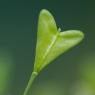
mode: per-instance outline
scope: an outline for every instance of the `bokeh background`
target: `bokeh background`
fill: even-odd
[[[95,95],[95,1],[93,0],[1,0],[0,3],[0,95],[22,95],[23,92],[26,86],[30,76],[33,69],[33,66],[35,54],[36,38],[37,32],[37,28],[38,16],[41,9],[48,9],[54,16],[57,24],[63,31],[71,29],[77,29],[83,31],[85,35],[85,38],[83,42],[58,58],[54,61],[47,67],[43,70],[35,81],[31,92],[32,95]]]

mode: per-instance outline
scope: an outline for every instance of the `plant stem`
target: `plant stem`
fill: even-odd
[[[32,85],[34,80],[38,74],[37,72],[32,72],[32,74],[28,83],[27,87],[26,87],[24,92],[23,95],[29,95]]]

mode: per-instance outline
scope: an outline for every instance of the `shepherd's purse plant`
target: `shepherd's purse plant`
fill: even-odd
[[[81,31],[77,30],[69,30],[61,32],[61,29],[59,28],[57,28],[57,26],[55,22],[54,18],[50,12],[48,10],[45,9],[41,10],[39,17],[38,25],[37,36],[36,52],[35,57],[34,68],[33,70],[29,81],[27,87],[26,87],[24,92],[23,95],[31,95],[29,94],[31,90],[32,84],[35,78],[36,78],[40,71],[44,70],[42,69],[44,68],[60,55],[67,51],[71,48],[75,46],[76,45],[81,42],[84,37],[84,35]]]

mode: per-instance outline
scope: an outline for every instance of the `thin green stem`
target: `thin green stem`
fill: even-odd
[[[38,74],[37,72],[32,72],[32,74],[28,83],[27,87],[26,87],[24,92],[23,95],[29,95],[32,85],[34,80]]]

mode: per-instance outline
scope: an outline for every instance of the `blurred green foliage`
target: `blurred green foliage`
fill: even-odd
[[[83,63],[82,61],[83,64],[81,64],[81,76],[85,81],[89,83],[89,85],[93,87],[95,90],[95,54],[91,53],[89,53],[85,55],[84,59],[82,59]]]
[[[0,49],[0,95],[6,95],[10,92],[7,90],[10,90],[11,83],[12,79],[11,81],[11,76],[13,72],[12,73],[13,67],[12,60],[13,60],[10,54],[4,50]]]
[[[35,88],[37,89],[33,89],[33,90],[32,94],[35,95],[64,95],[64,85],[63,87],[60,83],[56,83],[53,79],[53,81],[51,80],[49,81],[48,81],[44,83],[44,82],[40,84]]]

